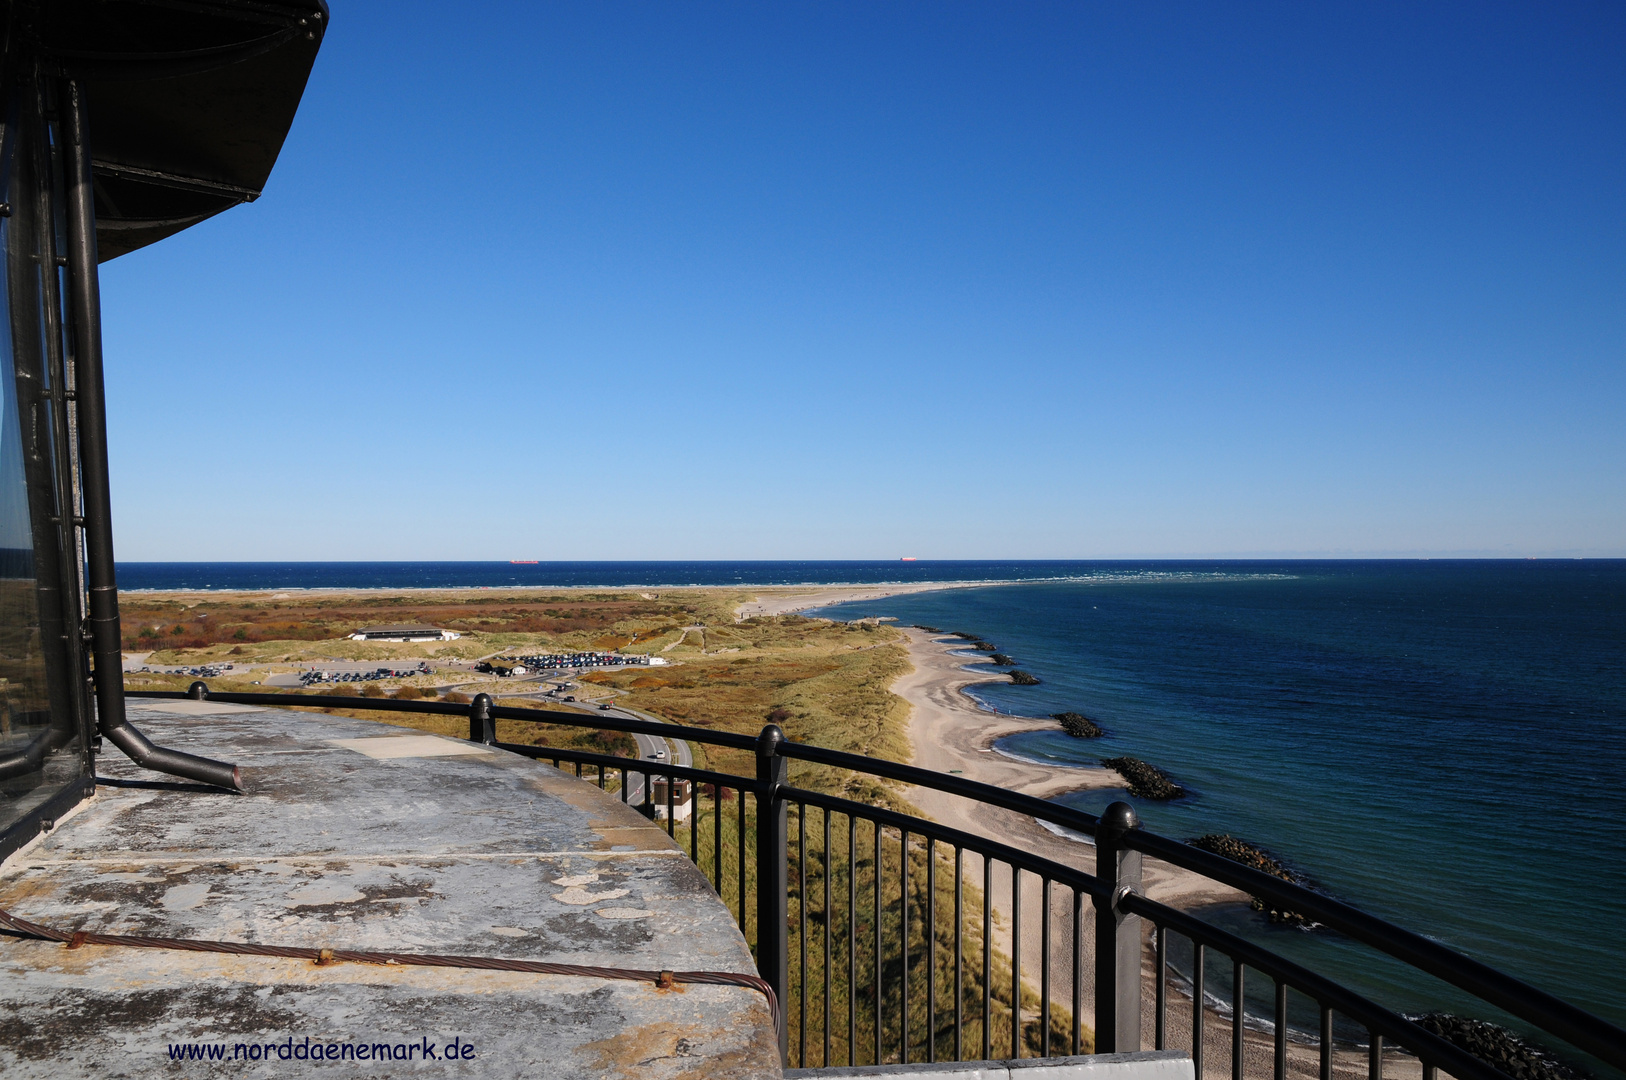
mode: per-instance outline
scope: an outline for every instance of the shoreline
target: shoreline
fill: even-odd
[[[962,588],[985,587],[1016,584],[1008,579],[966,582],[932,582],[865,585],[854,584],[763,586],[752,600],[739,604],[735,611],[736,621],[754,617],[767,617],[790,614],[845,603],[876,600],[894,596]],[[791,590],[783,595],[764,597],[772,590]],[[716,586],[693,586],[697,588],[712,588]]]
[[[1128,793],[1128,783],[1115,771],[1101,766],[1042,764],[994,750],[994,743],[1010,734],[1056,728],[1055,720],[988,712],[962,691],[971,685],[1002,682],[1002,673],[970,671],[977,658],[954,654],[960,642],[902,626],[913,670],[895,680],[890,690],[911,704],[909,731],[915,765],[943,773],[958,772],[969,779],[1046,799],[1072,791],[1114,789]],[[1010,841],[1016,836],[1035,854],[1094,873],[1093,845],[1065,839],[1029,817],[914,787],[909,797],[930,816],[945,823],[973,823],[988,815],[997,815],[997,827],[967,829]],[[1174,907],[1248,900],[1244,893],[1183,870],[1146,859],[1147,894]]]
[[[963,691],[971,685],[1002,681],[1001,673],[969,670],[977,658],[954,654],[959,641],[901,626],[912,667],[892,683],[891,690],[911,705],[908,734],[913,748],[912,764],[1045,799],[1075,790],[1128,789],[1120,774],[1103,767],[1042,765],[996,752],[992,745],[1005,735],[1054,727],[1054,720],[985,712]],[[1093,842],[1064,836],[1031,817],[925,788],[909,787],[903,792],[925,817],[951,827],[990,838],[1060,864],[1094,875],[1096,858]],[[1214,904],[1249,902],[1246,894],[1148,856],[1143,871],[1146,895],[1170,906],[1186,909]],[[1059,891],[1051,908],[1053,1001],[1069,1002],[1073,916],[1067,890]],[[1022,935],[1021,964],[1025,979],[1040,972],[1044,959],[1040,928],[1046,915],[1037,883],[1024,874],[1021,913],[1022,925],[1036,929]],[[1000,862],[993,865],[991,902],[996,918],[996,940],[1007,939],[1013,911],[1011,869]],[[1086,956],[1094,953],[1094,915],[1087,897],[1079,942]],[[962,869],[967,886],[982,888],[983,861],[968,851]],[[1087,1018],[1093,1011],[1093,979],[1085,978],[1078,991]]]

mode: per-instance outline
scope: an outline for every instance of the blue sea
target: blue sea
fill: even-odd
[[[988,709],[1031,717],[1073,709],[1093,717],[1109,734],[1095,741],[1041,732],[1003,739],[1001,751],[1063,769],[1122,754],[1144,757],[1189,789],[1190,798],[1165,804],[1131,799],[1147,827],[1181,839],[1225,831],[1267,848],[1327,892],[1490,963],[1619,1024],[1626,1024],[1626,561],[1419,561],[1100,565],[1076,578],[910,595],[825,609],[831,617],[880,616],[986,636],[1042,682],[1038,687],[990,683],[971,692]],[[1212,913],[1232,930],[1328,971],[1391,1007],[1413,1012],[1438,1007],[1508,1022],[1484,1006],[1328,932],[1278,928],[1242,907]],[[1094,813],[1124,793],[1090,792],[1064,800]],[[1229,973],[1221,971],[1214,990],[1228,997]]]
[[[226,562],[220,563],[120,562],[116,571],[121,591],[189,589],[390,588],[626,587],[834,584],[839,583],[881,584],[947,581],[962,582],[1060,580],[1090,572],[1104,564],[1055,561],[788,561],[468,562]]]
[[[1109,731],[1101,740],[1076,741],[1058,732],[1007,738],[1000,750],[1062,769],[1126,753],[1159,765],[1192,794],[1164,805],[1132,800],[1148,827],[1179,838],[1226,831],[1268,849],[1329,893],[1439,940],[1626,1026],[1626,561],[919,562],[326,563],[128,563],[117,568],[122,589],[750,585],[948,581],[1006,583],[908,595],[826,609],[830,617],[884,616],[983,635],[1043,681],[1037,687],[991,684],[973,691],[986,708],[1032,717],[1071,709],[1089,715]],[[1412,1012],[1440,1006],[1494,1020],[1494,1012],[1327,932],[1276,928],[1242,908],[1212,913],[1230,928],[1330,972],[1389,1006]],[[1071,800],[1092,812],[1119,795],[1088,793]]]

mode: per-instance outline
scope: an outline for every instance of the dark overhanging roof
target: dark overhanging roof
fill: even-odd
[[[261,194],[291,125],[328,22],[326,0],[13,0],[13,30],[28,37],[42,61],[83,82],[93,163],[99,260],[103,262],[162,239]]]

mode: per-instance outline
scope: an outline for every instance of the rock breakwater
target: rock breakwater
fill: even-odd
[[[1578,1073],[1505,1029],[1491,1023],[1439,1012],[1414,1017],[1415,1022],[1427,1030],[1517,1080],[1577,1080]]]
[[[1262,848],[1227,834],[1207,834],[1188,841],[1190,845],[1212,853],[1293,884],[1304,886],[1307,882]],[[1306,927],[1315,925],[1312,919],[1300,913],[1282,909],[1258,896],[1253,896],[1250,905],[1254,910],[1266,913],[1272,922],[1284,925]]]
[[[1089,718],[1079,713],[1072,711],[1052,714],[1052,718],[1058,721],[1065,732],[1069,735],[1076,738],[1098,738],[1105,735],[1105,731]]]
[[[1011,682],[1017,685],[1037,685],[1041,682],[1038,678],[1026,672],[1019,670],[1013,670],[1008,673]]]
[[[1159,769],[1138,758],[1124,756],[1101,759],[1101,764],[1120,773],[1128,783],[1130,793],[1138,797],[1158,801],[1167,801],[1180,798],[1186,794],[1184,790]]]

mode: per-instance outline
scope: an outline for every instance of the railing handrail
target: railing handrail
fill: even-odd
[[[1494,1080],[1501,1075],[1497,1070],[1408,1019],[1331,980],[1262,947],[1180,911],[1137,894],[1127,897],[1121,902],[1124,907],[1215,948],[1239,962],[1255,968],[1275,979],[1282,980],[1373,1030],[1402,1040],[1417,1050],[1426,1049],[1456,1080]]]
[[[1626,1069],[1626,1030],[1523,981],[1355,907],[1176,840],[1137,827],[1125,832],[1119,844],[1314,917],[1317,921],[1507,1011],[1618,1068]],[[468,704],[328,695],[212,692],[200,681],[187,691],[128,691],[130,698],[204,699],[233,704],[318,708],[346,708],[471,717],[483,707],[489,717],[529,722],[584,726],[676,738],[760,753],[759,738],[701,728],[555,710],[495,706],[485,694]],[[775,755],[898,781],[989,804],[1093,836],[1101,825],[1099,817],[984,783],[908,765],[780,739],[773,744]],[[638,766],[629,771],[683,773],[691,770],[621,758]],[[733,775],[731,783],[762,795],[756,778]],[[818,794],[788,788],[800,797]],[[870,816],[879,808],[865,807]]]
[[[756,787],[755,780],[737,775],[661,762],[656,763],[587,751],[499,742],[492,744],[495,748],[537,759],[556,759],[620,770],[626,773],[656,774],[729,787],[741,787],[745,790],[754,791]]]

